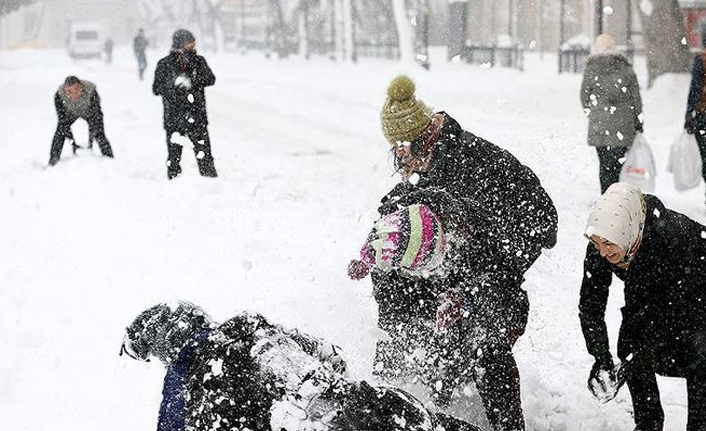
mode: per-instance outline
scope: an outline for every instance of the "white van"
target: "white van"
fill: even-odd
[[[74,58],[100,58],[103,50],[103,38],[101,32],[101,28],[98,23],[88,22],[76,22],[71,24],[70,29],[69,46],[68,44],[69,55]]]

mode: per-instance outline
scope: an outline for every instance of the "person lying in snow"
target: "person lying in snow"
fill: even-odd
[[[625,377],[632,398],[636,431],[662,431],[664,420],[656,375],[686,378],[688,405],[687,431],[706,431],[706,264],[706,227],[682,214],[666,208],[656,196],[642,193],[635,185],[615,182],[597,202],[588,216],[585,235],[588,240],[584,263],[584,275],[580,293],[579,316],[588,352],[596,359],[589,376],[589,387],[597,397],[609,395],[602,400],[609,401],[617,392],[621,374]],[[605,320],[605,310],[614,274],[624,282],[625,306],[621,309],[623,317],[617,344],[617,354],[622,363],[622,373],[615,374]],[[610,389],[608,394],[600,393]]]
[[[158,304],[140,313],[127,328],[121,352],[137,360],[148,361],[150,357],[157,357],[167,368],[158,423],[158,431],[250,430],[255,431],[366,431],[370,430],[411,431],[480,431],[475,427],[451,417],[432,413],[412,396],[398,389],[372,386],[364,381],[356,382],[346,378],[346,364],[337,347],[320,339],[271,323],[261,315],[242,313],[221,324],[214,322],[200,307],[181,301],[176,308]]]

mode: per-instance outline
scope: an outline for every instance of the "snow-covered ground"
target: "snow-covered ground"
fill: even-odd
[[[158,362],[143,364],[118,356],[124,328],[139,311],[161,301],[192,300],[221,321],[241,310],[259,311],[273,320],[340,343],[356,378],[369,378],[376,336],[376,308],[369,280],[354,283],[346,277],[345,266],[355,256],[374,218],[378,199],[396,182],[378,120],[388,81],[404,68],[397,63],[365,60],[358,64],[337,64],[324,60],[274,60],[255,55],[206,55],[219,81],[207,93],[213,149],[220,178],[199,178],[192,153],[185,148],[183,177],[167,183],[161,101],[151,94],[151,67],[146,82],[138,82],[135,62],[127,48],[118,47],[112,66],[96,61],[72,62],[63,51],[0,51],[0,430],[154,430],[164,370]],[[528,329],[515,348],[522,376],[524,404],[529,430],[632,430],[627,389],[611,404],[599,405],[588,393],[585,382],[592,362],[585,350],[576,313],[585,243],[581,233],[589,207],[598,194],[597,157],[585,143],[586,122],[579,104],[580,75],[557,75],[555,57],[528,57],[525,72],[436,62],[429,73],[417,68],[405,70],[417,80],[418,95],[430,105],[453,115],[466,128],[510,150],[536,172],[556,203],[560,218],[559,243],[528,271],[526,286],[532,306]],[[44,170],[56,121],[52,94],[69,73],[95,82],[102,98],[107,132],[117,158],[111,160],[88,154],[73,158],[67,148],[59,166]],[[706,223],[703,188],[677,194],[665,169],[669,145],[680,134],[689,77],[671,75],[643,94],[646,116],[646,135],[653,148],[660,172],[656,192],[669,206]],[[678,379],[660,379],[669,430],[685,429],[685,385]],[[622,293],[616,283],[608,310],[613,346],[617,333]],[[88,132],[79,124],[74,129],[79,142]],[[645,83],[643,61],[638,61],[638,78]],[[161,52],[149,52],[152,67]],[[478,406],[464,414],[478,416]]]

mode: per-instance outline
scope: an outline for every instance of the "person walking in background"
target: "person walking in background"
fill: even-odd
[[[688,96],[684,127],[687,132],[694,135],[700,151],[702,160],[706,160],[706,80],[704,75],[706,74],[706,53],[700,53],[695,55],[693,62],[691,76],[691,82]],[[706,163],[702,163],[702,176],[706,182]],[[706,40],[706,31],[702,35],[702,47]]]
[[[643,132],[643,121],[642,104],[638,81],[631,65],[624,55],[615,51],[614,40],[609,36],[604,34],[597,37],[595,45],[596,53],[588,57],[581,86],[581,103],[588,118],[588,144],[596,148],[599,161],[599,176],[602,195],[611,184],[619,181],[621,168],[627,152],[632,145],[636,134]]]
[[[398,268],[383,269],[374,267],[371,272],[375,299],[379,306],[378,326],[391,337],[377,343],[374,372],[389,383],[395,384],[401,378],[419,378],[431,388],[435,404],[442,409],[450,404],[452,391],[461,383],[474,379],[493,430],[525,430],[521,402],[519,373],[512,351],[513,345],[524,332],[529,308],[527,293],[522,289],[523,275],[541,254],[541,249],[555,246],[557,231],[557,213],[552,201],[533,172],[507,151],[465,130],[447,113],[433,111],[414,95],[415,85],[407,76],[398,76],[390,84],[381,114],[382,130],[403,181],[384,197],[378,210],[382,218],[417,203],[428,206],[457,238],[447,269],[440,274],[411,276]],[[478,331],[465,332],[463,321],[477,319]],[[360,264],[354,263],[349,268],[350,276],[358,279]],[[420,359],[415,352],[429,348],[429,357]],[[484,309],[476,315],[473,304]],[[423,241],[425,248],[431,243]]]
[[[96,140],[103,155],[112,158],[113,154],[112,149],[106,137],[104,129],[103,114],[98,93],[94,84],[86,80],[81,80],[74,76],[68,76],[55,94],[54,101],[58,119],[57,128],[51,145],[49,165],[54,166],[60,159],[65,139],[70,139],[75,154],[78,147],[75,141],[70,127],[77,119],[81,118],[87,121],[89,129],[89,148],[92,144],[92,140]]]
[[[174,33],[171,53],[158,62],[153,85],[153,93],[162,97],[164,110],[164,128],[166,132],[168,153],[167,166],[168,179],[172,179],[180,175],[181,169],[180,163],[184,144],[191,144],[195,153],[200,174],[203,176],[216,177],[217,173],[214,164],[208,130],[208,121],[206,108],[205,87],[214,85],[216,79],[204,58],[196,53],[194,36],[189,31],[182,29]]]
[[[138,66],[139,79],[143,80],[144,72],[147,66],[146,51],[147,46],[149,45],[149,41],[145,38],[143,29],[139,29],[138,33],[135,37],[133,41],[133,50],[137,60]]]
[[[108,64],[112,63],[114,43],[112,39],[109,37],[105,40],[104,45],[105,60]]]
[[[625,306],[621,309],[623,317],[617,343],[617,356],[623,362],[624,374],[632,399],[636,431],[662,431],[664,421],[656,375],[686,378],[688,405],[687,431],[706,431],[706,306],[706,266],[703,259],[706,255],[705,226],[675,211],[666,208],[656,196],[642,193],[636,186],[626,183],[615,183],[598,199],[588,218],[584,236],[590,241],[586,249],[580,295],[579,316],[588,352],[595,360],[589,379],[589,388],[596,382],[607,383],[605,376],[610,376],[614,369],[605,319],[606,306],[614,274],[623,281]],[[619,380],[612,383],[617,394]]]

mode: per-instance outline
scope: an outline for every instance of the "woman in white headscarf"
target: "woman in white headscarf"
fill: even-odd
[[[619,334],[617,355],[624,365],[624,375],[632,397],[636,429],[642,431],[663,431],[664,414],[660,402],[656,375],[686,378],[688,393],[688,431],[706,430],[706,227],[682,214],[666,208],[656,196],[642,194],[637,187],[624,183],[614,183],[597,201],[588,218],[585,234],[589,242],[584,263],[584,272],[579,309],[582,328],[588,351],[596,359],[588,382],[600,380],[600,373],[613,371],[613,363],[604,316],[613,273],[624,282],[625,305],[622,309],[623,318]]]

